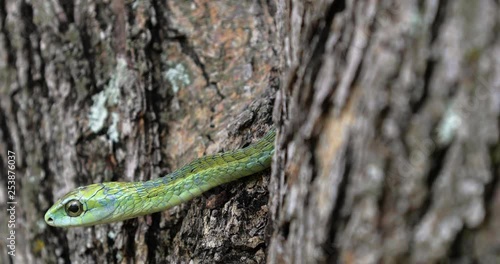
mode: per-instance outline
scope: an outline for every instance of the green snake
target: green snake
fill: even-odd
[[[76,188],[59,199],[46,213],[44,219],[48,225],[59,227],[68,227],[89,226],[120,221],[165,210],[199,196],[204,192],[212,188],[264,170],[270,167],[274,149],[275,128],[272,128],[264,137],[257,142],[241,149],[202,157],[163,177],[142,182],[112,182],[98,183]]]

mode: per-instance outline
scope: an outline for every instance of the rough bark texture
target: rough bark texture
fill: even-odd
[[[277,98],[277,118],[282,132],[277,144],[278,149],[270,184],[271,223],[273,232],[268,252],[269,263],[380,263],[430,263],[451,261],[461,263],[500,263],[500,190],[498,184],[500,157],[499,131],[500,97],[500,9],[498,1],[489,0],[423,1],[291,1],[280,1],[277,14],[283,14],[283,22],[277,24],[280,38],[283,42],[285,68],[289,68],[283,87]]]
[[[0,2],[1,70],[0,89],[0,145],[2,161],[1,230],[0,263],[134,263],[226,262],[261,263],[265,261],[265,230],[267,219],[268,173],[257,175],[213,190],[202,197],[162,213],[120,223],[89,228],[60,229],[47,226],[43,220],[44,213],[57,198],[77,186],[104,181],[138,181],[159,177],[202,155],[240,147],[262,136],[270,123],[275,91],[272,70],[277,63],[272,43],[274,39],[273,8],[263,1],[94,1],[45,1],[8,0]],[[11,258],[6,252],[5,235],[9,230],[3,220],[6,215],[5,177],[8,150],[15,151],[17,159],[16,256]]]
[[[0,263],[266,263],[428,263],[450,261],[489,263],[500,262],[500,147],[499,138],[500,116],[500,6],[496,0],[310,1],[295,0],[213,1],[168,1],[82,0],[76,1],[0,0],[0,183],[7,188],[8,150],[16,152],[16,257],[7,256],[7,223],[0,222]],[[61,229],[48,227],[43,221],[43,213],[60,196],[75,187],[95,182],[144,180],[159,177],[204,154],[239,147],[263,135],[268,126],[278,77],[282,80],[273,114],[279,131],[272,174],[266,173],[214,189],[202,197],[167,211],[129,221],[89,228]],[[0,190],[0,219],[7,219],[8,195]]]

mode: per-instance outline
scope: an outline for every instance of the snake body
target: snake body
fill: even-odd
[[[199,196],[204,192],[212,188],[264,170],[270,167],[274,149],[275,128],[272,128],[264,137],[257,142],[241,149],[226,152],[202,157],[161,178],[140,182],[112,182],[98,183],[76,188],[59,199],[45,214],[45,222],[51,226],[64,227],[90,226],[120,221],[165,210]]]

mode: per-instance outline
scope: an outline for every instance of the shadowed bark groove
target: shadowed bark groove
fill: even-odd
[[[500,194],[498,180],[500,161],[499,129],[500,125],[500,7],[497,0],[381,1],[330,0],[186,1],[123,1],[56,1],[0,0],[0,185],[7,190],[8,151],[16,152],[16,257],[0,250],[0,263],[422,263],[459,262],[495,263],[500,257]],[[212,189],[201,197],[161,213],[117,223],[86,228],[60,229],[47,226],[42,217],[53,201],[77,186],[106,181],[141,181],[160,177],[203,155],[244,146],[260,138],[269,127],[272,115],[278,130],[272,170]],[[0,190],[0,235],[5,238],[10,230],[6,222],[9,196]],[[0,247],[6,249],[9,240],[2,239]]]

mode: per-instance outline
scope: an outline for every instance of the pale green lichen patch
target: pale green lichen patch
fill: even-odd
[[[89,120],[89,127],[94,132],[98,132],[103,128],[109,114],[108,107],[112,107],[117,106],[120,100],[120,87],[124,86],[127,83],[133,82],[133,74],[129,72],[125,58],[118,58],[115,72],[105,89],[92,97],[93,103],[90,109]],[[118,129],[119,117],[119,113],[111,113],[111,123],[107,133],[111,140],[117,142],[119,137]]]
[[[455,110],[455,109],[450,108],[445,114],[443,118],[438,127],[438,140],[440,144],[449,144],[453,138],[456,133],[456,132],[461,125],[462,124],[462,120],[460,116]]]
[[[108,115],[108,112],[106,106],[105,106],[107,98],[105,90],[93,96],[92,95],[93,104],[90,109],[89,122],[90,129],[94,132],[96,132],[100,130],[104,125],[104,123]]]
[[[112,123],[110,127],[109,126],[108,131],[107,133],[110,139],[114,142],[118,142],[119,136],[118,129],[119,115],[116,113],[111,113],[111,117]]]
[[[169,81],[172,86],[172,89],[174,93],[178,93],[179,89],[188,85],[192,82],[191,81],[185,67],[181,64],[177,64],[176,66],[167,70],[163,75],[163,77]]]

